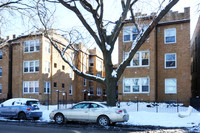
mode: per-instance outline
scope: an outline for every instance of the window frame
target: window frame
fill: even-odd
[[[167,44],[172,44],[176,43],[176,35],[177,31],[176,33],[176,28],[167,28],[169,29],[164,29],[164,43]],[[171,31],[174,30],[175,32],[174,39],[175,37],[174,42],[166,42],[167,39],[165,38],[169,36],[167,36],[167,31]]]
[[[29,60],[29,61],[23,61],[23,73],[39,73],[40,65],[39,64],[40,63],[39,60]],[[31,66],[31,63],[33,63],[33,66]],[[25,67],[26,67],[27,71],[25,71]],[[31,71],[32,69],[31,68],[33,68],[33,71]],[[36,71],[38,67],[38,71]],[[38,64],[36,64],[38,62]],[[27,64],[25,65],[25,64]],[[27,66],[26,66],[27,65]]]
[[[40,50],[40,39],[35,39],[33,40],[28,40],[24,41],[23,50],[24,53],[28,53],[39,52]],[[30,49],[33,48],[33,50]]]
[[[177,94],[177,79],[175,78],[166,78],[165,81],[165,94]],[[166,85],[166,81],[169,80],[175,80],[175,86],[172,87],[175,87],[175,91],[174,89],[173,92],[167,91],[167,87],[170,87]]]
[[[97,88],[97,96],[101,96],[102,94],[102,88],[98,87]]]
[[[39,81],[23,81],[23,94],[39,94]],[[29,91],[31,90],[31,87],[30,87],[33,83],[33,92]],[[25,85],[27,88],[27,92],[25,92]],[[36,88],[38,88],[38,90],[36,93]],[[38,85],[38,86],[37,87],[37,85]]]
[[[124,78],[123,81],[123,93],[128,94],[145,94],[150,93],[150,78],[148,77],[134,77],[132,78]],[[142,89],[143,85],[142,81],[143,79],[147,79],[148,81],[148,91],[142,91],[143,87]],[[134,80],[138,80],[138,85],[136,86],[139,86],[139,91],[138,92],[134,92],[133,89],[134,83],[133,82]],[[127,83],[130,85],[126,85],[127,86],[129,87],[129,91],[125,91],[125,87],[125,80],[129,80],[130,83]]]
[[[165,58],[164,56],[165,60],[164,58],[165,69],[173,69],[177,68],[177,54],[175,53],[165,53]],[[167,60],[170,61],[175,61],[175,66],[171,67],[167,67],[167,66],[166,62],[167,64],[166,57],[168,55],[173,55],[171,54],[175,55],[175,60]]]
[[[144,51],[137,51],[134,56],[130,62],[130,64],[126,67],[131,68],[146,67],[148,67],[150,66],[150,51],[148,50]],[[143,53],[148,53],[148,65],[142,65],[143,58],[142,57]],[[138,63],[140,64],[136,65],[133,65],[133,63],[134,59],[137,54],[138,54],[138,59],[139,57]],[[127,57],[129,52],[124,52],[124,59],[123,57],[124,61]]]
[[[44,94],[51,94],[51,82],[49,81],[44,81]],[[48,87],[49,84],[49,89]]]
[[[124,26],[123,29],[123,42],[130,42],[134,40],[135,40],[135,39],[139,33],[136,27],[134,26]],[[128,38],[130,39],[125,40],[125,35],[130,37]],[[124,33],[128,32],[127,33],[127,34]],[[133,37],[134,34],[135,37]]]

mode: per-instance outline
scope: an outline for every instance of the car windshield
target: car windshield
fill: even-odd
[[[28,101],[26,102],[28,106],[38,105],[38,101]]]

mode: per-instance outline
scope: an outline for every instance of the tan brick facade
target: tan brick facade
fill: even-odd
[[[39,99],[42,104],[47,104],[49,100],[49,104],[57,104],[59,98],[59,103],[66,102],[76,102],[89,99],[88,94],[83,92],[89,92],[89,81],[81,77],[77,76],[69,66],[61,57],[57,50],[50,43],[48,39],[42,34],[37,33],[32,35],[23,36],[16,38],[14,38],[5,45],[1,47],[2,55],[3,59],[0,59],[0,69],[2,66],[2,75],[0,78],[0,85],[2,85],[0,92],[0,99],[6,99],[12,97],[8,97],[8,94],[15,98],[18,97],[30,98],[34,98]],[[68,49],[65,54],[65,58],[72,61],[79,70],[89,74],[89,58],[91,57],[88,48],[80,44],[75,44],[76,49],[79,49],[78,52],[71,49]],[[68,41],[61,36],[53,32],[53,37],[55,42],[58,46],[61,51],[65,47],[62,45],[68,44]],[[98,84],[95,82],[94,92],[92,99],[96,100],[97,94],[97,88]],[[95,56],[95,60],[98,56],[98,53],[91,53]],[[101,94],[97,100],[103,98]],[[94,71],[97,69],[95,64]],[[11,92],[9,94],[9,87]],[[48,94],[48,87],[50,91]],[[99,72],[102,73],[103,69]],[[27,46],[25,45],[27,42]],[[103,62],[102,65],[103,68]]]
[[[174,12],[170,11],[159,23],[152,32],[149,37],[146,41],[141,47],[138,51],[139,55],[143,52],[147,51],[149,54],[149,64],[146,66],[139,66],[135,67],[131,66],[127,66],[126,70],[120,79],[118,89],[118,97],[120,101],[137,100],[135,99],[146,101],[157,101],[161,102],[170,101],[177,101],[182,102],[188,104],[191,97],[191,83],[190,74],[191,70],[190,57],[190,23],[189,8],[185,8],[185,12],[183,13]],[[137,79],[139,80],[138,84],[142,86],[143,88],[143,84],[144,83],[139,83],[144,81],[149,81],[148,86],[149,86],[148,91],[136,92],[128,92],[130,93],[125,92],[125,80],[129,79],[135,80],[130,82],[133,83]],[[130,50],[132,43],[131,41],[127,42],[123,42],[123,31],[121,31],[119,37],[119,63],[122,62],[126,52]],[[175,42],[167,44],[165,42],[165,31],[169,30],[167,29],[175,31]],[[176,63],[175,68],[166,68],[166,61],[167,63],[166,57],[172,56],[171,55],[175,56]],[[166,86],[168,87],[167,83],[172,80],[172,81],[176,81],[176,92],[170,93],[166,92]],[[123,27],[133,26],[133,23],[128,23]],[[148,23],[148,20],[144,20],[146,21],[141,24]],[[142,79],[145,78],[145,80]]]

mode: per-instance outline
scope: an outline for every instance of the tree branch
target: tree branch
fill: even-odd
[[[99,47],[102,48],[101,45],[101,43],[98,37],[91,27],[90,26],[86,21],[81,13],[77,8],[77,7],[69,5],[68,3],[63,0],[58,0],[63,6],[72,11],[75,13],[84,26],[92,36]]]

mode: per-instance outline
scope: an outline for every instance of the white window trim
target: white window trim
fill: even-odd
[[[134,77],[130,78],[123,78],[123,93],[126,94],[146,94],[150,93],[150,78],[148,77]],[[139,83],[139,92],[133,92],[131,87],[130,89],[130,92],[124,92],[124,80],[127,79],[137,79],[142,80],[143,78],[147,78],[149,82],[148,85],[148,92],[142,92],[142,86],[141,81],[139,81],[140,85]],[[132,84],[131,82],[131,86],[132,88]]]
[[[176,28],[167,28],[169,29],[164,29],[164,43],[167,44],[172,44],[176,43],[176,35],[177,31],[176,33]],[[169,30],[175,30],[175,42],[171,42],[167,43],[166,40],[166,32]]]
[[[133,57],[130,63],[130,66],[127,66],[127,68],[134,68],[145,67],[149,67],[150,65],[150,51],[148,50],[146,51],[140,51],[136,52],[136,54],[139,53],[139,65],[137,66],[133,66]],[[142,65],[142,53],[144,52],[148,52],[149,54],[148,61],[148,65]],[[126,57],[124,57],[124,61],[125,59]],[[126,53],[125,51],[124,56],[125,56],[125,52]]]
[[[165,81],[165,94],[177,94],[177,79],[175,78],[166,78]],[[175,92],[166,92],[166,80],[168,80],[169,79],[175,79],[176,81],[176,88]]]
[[[45,68],[44,73],[46,73],[50,74],[51,72],[51,62],[47,61],[45,61],[44,64],[44,70]]]
[[[39,85],[39,81],[23,81],[23,94],[39,94],[39,92],[35,92],[35,82],[38,82],[38,86]],[[34,92],[29,92],[29,87],[30,89],[29,84],[30,82],[34,82]],[[28,82],[28,92],[24,92],[24,83],[27,82]],[[39,86],[37,87],[39,88]]]
[[[46,40],[44,46],[45,48],[44,49],[45,53],[50,54],[51,54],[51,43],[47,41]]]
[[[47,88],[46,87],[46,92],[43,93],[45,94],[51,94],[51,82],[49,81],[44,81],[45,84],[44,89],[47,85],[48,83],[49,85],[49,93],[47,92]]]
[[[36,40],[30,40],[24,41],[23,45],[24,49],[24,53],[29,53],[39,52],[39,50],[36,50],[36,46],[38,45],[36,45],[38,40],[39,46],[40,48],[40,40],[38,39],[34,39]],[[34,42],[34,51],[30,51],[30,42],[34,41],[32,42]],[[28,51],[26,52],[25,50],[25,46],[24,46],[26,41],[27,43],[28,41]]]
[[[129,42],[133,41],[133,35],[132,31],[135,26],[124,26],[123,29],[123,42]],[[124,34],[125,36],[124,31],[125,28],[130,29],[130,35],[129,33],[130,37],[130,40],[126,41],[124,39]]]
[[[35,66],[36,62],[37,61],[40,63],[39,60],[29,60],[30,61],[23,61],[23,73],[38,73],[40,72],[35,70],[36,64]],[[34,62],[34,71],[32,72],[30,72],[30,62]],[[28,72],[24,72],[24,63],[27,62],[28,62]],[[40,70],[40,66],[39,64],[39,68]]]
[[[164,59],[165,69],[176,69],[177,67],[177,54],[175,53],[166,53]],[[173,67],[167,67],[166,64],[166,56],[170,54],[175,54],[175,66]]]

